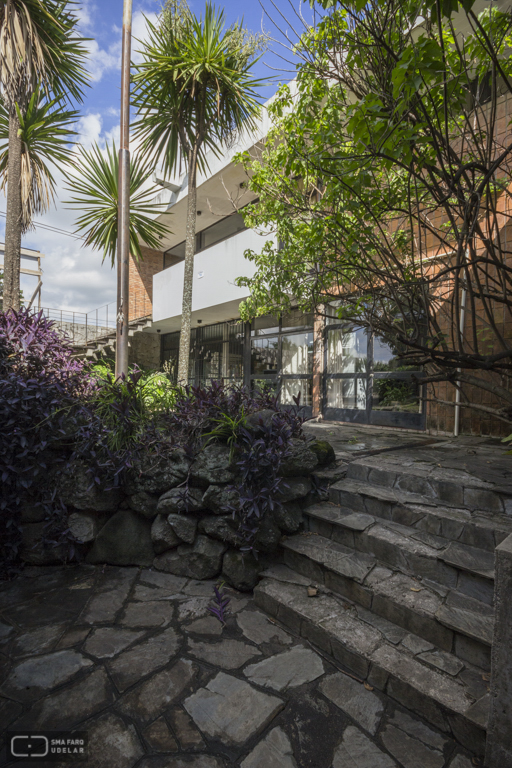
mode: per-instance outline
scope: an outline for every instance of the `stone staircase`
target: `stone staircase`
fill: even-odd
[[[329,487],[329,500],[306,508],[304,531],[283,541],[284,564],[269,568],[254,592],[257,604],[295,633],[305,638],[366,684],[383,691],[478,755],[484,754],[489,698],[488,690],[493,626],[494,547],[512,532],[512,517],[508,517],[512,496],[512,488],[491,483],[464,469],[445,469],[420,459],[411,461],[403,450],[360,458],[348,464],[346,476]],[[318,596],[308,596],[308,586],[318,586]]]

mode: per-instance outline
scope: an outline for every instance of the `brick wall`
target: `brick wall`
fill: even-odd
[[[129,271],[129,319],[132,320],[138,318],[147,316],[152,314],[152,283],[153,275],[163,270],[163,263],[164,259],[163,252],[143,247],[141,247],[142,259],[137,262],[132,255],[130,256]]]

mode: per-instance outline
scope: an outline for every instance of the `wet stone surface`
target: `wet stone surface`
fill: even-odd
[[[0,728],[7,730],[83,730],[89,733],[90,750],[83,768],[420,768],[464,768],[479,764],[449,737],[398,705],[395,701],[348,675],[303,638],[297,637],[256,608],[251,596],[227,590],[231,602],[223,625],[209,612],[214,582],[191,580],[147,568],[86,566],[28,568],[23,576],[0,586]],[[439,667],[447,661],[426,643],[413,648]],[[9,762],[1,739],[0,765],[25,765]],[[43,768],[70,763],[37,763]],[[410,636],[403,643],[419,642]]]

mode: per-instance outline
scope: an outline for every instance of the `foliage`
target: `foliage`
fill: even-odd
[[[9,107],[20,101],[20,97],[30,97],[39,83],[57,96],[61,95],[80,100],[82,96],[82,87],[88,82],[84,62],[87,52],[85,41],[76,34],[79,17],[73,13],[75,4],[58,0],[9,0],[0,4],[0,80],[3,96]]]
[[[117,247],[118,231],[118,185],[119,159],[114,142],[111,146],[107,145],[106,152],[102,152],[96,143],[89,151],[80,146],[77,161],[77,173],[67,175],[68,185],[66,189],[74,195],[67,203],[79,212],[76,231],[85,233],[85,244],[103,250],[103,259],[108,258],[114,267]],[[143,160],[140,155],[132,155],[130,161],[130,252],[137,259],[141,258],[140,240],[151,248],[160,248],[160,241],[168,232],[168,228],[154,218],[160,204],[153,202],[159,188],[147,185],[154,168],[153,163],[148,160]]]
[[[212,606],[208,606],[207,610],[211,613],[225,626],[226,620],[226,610],[231,598],[226,597],[224,589],[225,582],[221,582],[220,584],[214,585],[214,593],[215,595],[213,599],[214,605]]]
[[[288,456],[291,436],[301,436],[302,418],[297,410],[280,412],[276,398],[268,392],[249,392],[241,387],[228,387],[216,381],[209,387],[194,387],[176,390],[164,374],[132,370],[126,377],[116,381],[106,366],[87,367],[85,363],[73,357],[74,350],[57,332],[52,321],[24,309],[0,314],[0,477],[3,485],[0,505],[0,561],[8,572],[15,569],[22,535],[22,509],[26,506],[41,506],[45,518],[43,540],[48,546],[68,542],[70,556],[81,556],[67,528],[67,509],[58,492],[60,475],[66,475],[77,462],[88,467],[91,483],[106,489],[121,486],[128,471],[151,458],[167,461],[180,446],[192,462],[212,439],[229,444],[240,475],[236,488],[242,502],[234,511],[246,549],[252,549],[261,520],[277,506],[276,495],[283,480],[277,477],[282,461]],[[249,426],[248,419],[261,410],[274,415],[270,420]],[[181,489],[185,499],[188,493],[187,481]]]
[[[69,142],[76,133],[72,129],[79,112],[65,109],[60,99],[44,100],[41,89],[38,85],[30,99],[23,115],[16,105],[20,127],[19,135],[22,143],[21,170],[22,230],[27,231],[30,227],[34,216],[48,211],[55,198],[55,181],[48,164],[50,162],[60,169],[69,162]],[[0,189],[6,190],[8,183],[8,173],[9,113],[4,103],[0,100]]]
[[[451,1],[439,4],[441,19],[431,2],[417,3],[407,0],[322,2],[327,12],[318,25],[306,33],[295,50],[301,58],[296,84],[282,87],[269,109],[273,125],[262,152],[240,156],[250,176],[248,184],[260,202],[243,210],[247,226],[275,232],[277,246],[268,241],[261,252],[245,253],[258,267],[253,278],[240,278],[237,284],[248,286],[252,294],[242,308],[243,317],[287,311],[292,295],[302,309],[323,311],[325,304],[344,296],[338,317],[400,342],[403,364],[426,368],[425,382],[462,381],[462,404],[512,422],[512,358],[510,341],[505,334],[512,316],[510,249],[506,235],[511,220],[508,205],[512,144],[499,110],[504,99],[512,97],[512,16],[494,6],[476,15],[470,2],[464,3],[458,21],[468,29],[464,37],[455,29]],[[467,294],[468,333],[463,337],[459,328],[463,291]],[[472,388],[492,392],[497,406],[485,405]]]
[[[37,503],[33,496],[55,474],[62,459],[57,450],[70,430],[70,408],[84,392],[83,364],[72,358],[71,351],[42,313],[35,315],[25,311],[0,313],[0,476],[2,484],[2,495],[0,501],[0,563],[9,568],[16,559],[21,537],[21,524],[20,511],[23,503]],[[45,499],[44,493],[39,495],[38,502]]]

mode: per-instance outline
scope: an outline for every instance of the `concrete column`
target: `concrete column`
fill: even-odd
[[[485,768],[512,768],[512,535],[510,535],[495,549],[495,623],[492,652],[491,688],[490,707],[485,760]]]

